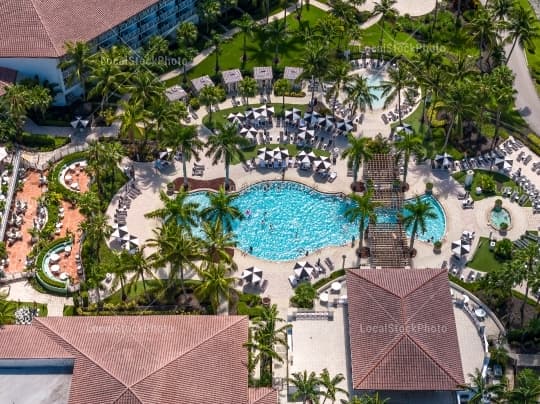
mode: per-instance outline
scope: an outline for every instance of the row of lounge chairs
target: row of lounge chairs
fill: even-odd
[[[514,241],[513,244],[516,248],[521,249],[523,249],[527,247],[530,243],[534,243],[536,244],[540,242],[540,237],[532,233],[528,232],[525,233],[525,234],[521,236],[521,238]]]

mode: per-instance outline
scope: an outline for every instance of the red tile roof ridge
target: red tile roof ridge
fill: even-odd
[[[37,7],[35,5],[35,1],[37,0],[29,0],[33,7],[42,27],[46,34],[47,39],[55,50],[55,52],[59,55],[61,55],[66,52],[62,49],[59,51],[51,37],[51,34],[47,26],[44,22],[42,16],[39,11]]]
[[[248,316],[228,316],[228,318],[237,317],[237,321],[231,322],[227,327],[221,328],[218,332],[211,335],[202,341],[198,344],[193,346],[189,349],[183,352],[169,361],[165,363],[159,368],[149,373],[145,376],[130,385],[134,386],[161,370],[167,366],[190,352],[191,352],[216,336],[221,334],[226,331],[235,326],[239,323],[246,320]]]

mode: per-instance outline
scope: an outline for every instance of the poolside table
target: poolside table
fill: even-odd
[[[52,273],[58,273],[60,270],[60,266],[57,264],[55,264],[50,266],[50,269]]]
[[[59,279],[63,281],[64,281],[68,279],[69,275],[67,273],[63,272],[61,274],[60,272]]]
[[[329,297],[329,296],[328,292],[324,292],[320,294],[319,298],[321,303],[328,303]]]
[[[66,252],[70,252],[72,251],[72,247],[73,246],[69,245],[65,247],[64,250]]]
[[[337,282],[333,282],[331,285],[331,290],[334,292],[339,292],[341,289],[341,283]]]
[[[78,190],[79,189],[79,185],[78,182],[75,182],[71,184],[70,187],[70,188],[74,190]]]
[[[55,262],[59,261],[60,257],[58,254],[54,253],[52,253],[49,258],[51,262]]]
[[[71,182],[72,180],[72,175],[68,174],[64,177],[65,182]]]
[[[475,314],[476,316],[479,320],[483,320],[486,316],[486,313],[484,309],[480,308],[479,308],[475,310]]]

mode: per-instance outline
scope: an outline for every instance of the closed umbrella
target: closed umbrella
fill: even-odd
[[[414,132],[411,126],[411,125],[405,123],[401,125],[400,125],[395,128],[395,131],[398,133],[402,132],[406,134],[411,134]]]

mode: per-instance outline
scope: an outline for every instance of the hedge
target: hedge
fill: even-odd
[[[55,137],[48,135],[41,134],[37,134],[23,133],[20,139],[20,144],[25,147],[37,149],[40,151],[51,151],[66,144],[70,142],[70,137]]]
[[[67,188],[60,182],[59,176],[61,172],[64,167],[77,161],[80,161],[86,159],[88,153],[84,152],[76,152],[67,156],[55,164],[54,168],[50,170],[48,177],[48,187],[49,191],[57,192],[63,196],[67,200],[71,200],[77,197],[78,193]]]
[[[540,155],[540,139],[537,135],[533,133],[529,133],[527,136],[527,140],[529,141],[529,146],[533,152],[537,154],[538,155]]]
[[[341,269],[335,271],[330,274],[330,276],[319,280],[313,284],[313,287],[318,290],[325,285],[340,277],[345,275],[345,269]]]
[[[47,289],[48,287],[59,288],[67,291],[67,283],[62,282],[51,278],[44,272],[43,267],[43,262],[45,257],[47,253],[56,247],[63,244],[70,243],[72,239],[69,237],[65,237],[56,240],[45,246],[39,254],[36,261],[36,275],[42,286]]]

